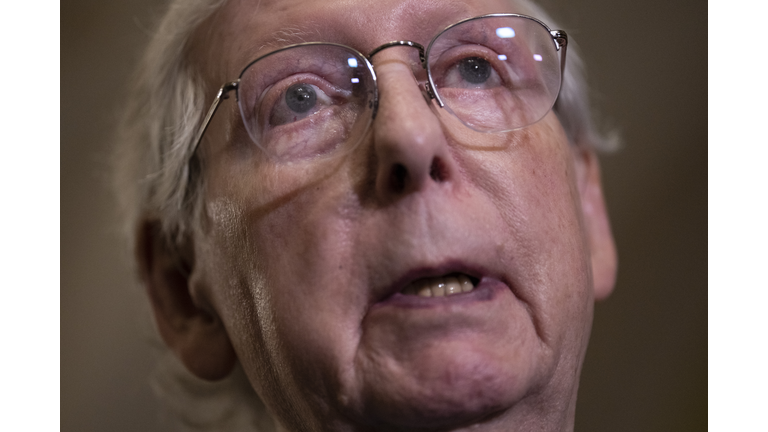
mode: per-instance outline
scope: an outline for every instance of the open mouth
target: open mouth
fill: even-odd
[[[410,283],[401,290],[401,294],[406,295],[425,297],[444,297],[473,291],[478,284],[478,280],[462,273],[455,273],[437,277],[429,277],[418,279]]]

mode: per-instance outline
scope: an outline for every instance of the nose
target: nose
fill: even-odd
[[[376,54],[375,61],[379,90],[378,112],[373,125],[374,150],[376,157],[376,191],[381,199],[395,199],[430,187],[445,186],[453,180],[456,173],[456,167],[450,153],[447,141],[440,122],[433,112],[412,71],[412,64],[405,55],[407,48],[396,48]]]

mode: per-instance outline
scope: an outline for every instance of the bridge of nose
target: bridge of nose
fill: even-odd
[[[426,64],[424,58],[424,47],[417,43],[409,41],[394,41],[382,45],[372,50],[368,57],[371,62],[378,77],[387,70],[395,63],[408,68],[417,82],[422,83],[427,81]]]

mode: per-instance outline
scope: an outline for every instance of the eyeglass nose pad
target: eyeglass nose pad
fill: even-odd
[[[424,84],[425,92],[425,99],[427,100],[428,104],[431,100],[436,99],[435,93],[429,81]]]

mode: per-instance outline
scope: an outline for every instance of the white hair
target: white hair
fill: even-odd
[[[188,163],[193,141],[205,109],[205,99],[203,82],[189,61],[189,41],[195,29],[227,0],[172,0],[153,35],[137,69],[119,133],[114,161],[118,196],[126,219],[129,236],[139,218],[154,218],[161,221],[164,234],[177,241],[181,235],[190,229],[197,189],[187,179],[200,181],[203,177],[194,171],[197,165]]]
[[[197,27],[224,4],[227,0],[172,0],[158,24],[136,72],[118,137],[114,160],[116,188],[124,219],[127,237],[132,245],[135,228],[141,219],[154,219],[160,222],[165,239],[175,245],[189,234],[199,216],[203,176],[198,162],[189,163],[196,133],[207,109],[204,83],[189,60],[190,40]],[[276,426],[239,367],[229,378],[216,383],[210,383],[196,378],[167,350],[154,375],[152,387],[170,415],[166,420],[173,429],[189,431],[272,431]],[[573,40],[569,40],[567,59],[562,88],[554,109],[571,143],[599,150],[613,150],[618,143],[615,135],[607,136],[597,131],[590,107],[582,61]],[[518,4],[530,15],[540,19],[552,28],[560,29],[544,10],[530,0],[518,0]]]

